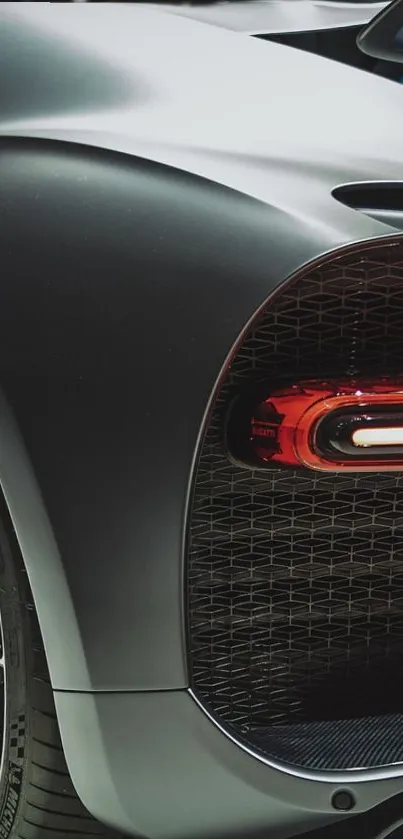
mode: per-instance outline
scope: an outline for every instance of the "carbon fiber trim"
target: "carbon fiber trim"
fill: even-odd
[[[248,738],[249,745],[254,745],[257,751],[283,762],[290,763],[295,766],[306,767],[308,761],[310,770],[324,770],[330,767],[334,770],[339,770],[371,768],[401,762],[402,756],[403,714],[386,715],[381,716],[299,723],[250,730]]]

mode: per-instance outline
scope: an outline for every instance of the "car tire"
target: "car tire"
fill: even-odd
[[[13,531],[4,507],[0,504],[0,608],[2,644],[2,655],[0,703],[0,742],[3,746],[0,773],[0,839],[66,839],[94,836],[110,836],[105,827],[93,820],[78,798],[69,775],[63,752],[45,655],[27,576]]]

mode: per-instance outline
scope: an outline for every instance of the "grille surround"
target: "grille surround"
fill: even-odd
[[[325,262],[297,276],[279,288],[244,336],[222,378],[204,431],[195,478],[189,520],[187,574],[188,647],[192,689],[200,703],[235,737],[262,755],[307,768],[346,769],[365,763],[365,768],[403,761],[403,748],[381,748],[382,731],[397,731],[403,720],[403,697],[396,682],[403,655],[403,542],[403,474],[395,473],[351,475],[315,474],[307,470],[253,470],[233,462],[226,451],[224,430],[231,401],[251,386],[269,382],[275,387],[289,379],[396,374],[403,373],[403,348],[399,342],[403,329],[403,244],[400,236],[386,242],[361,245],[349,253],[328,256]],[[366,715],[379,733],[372,750],[360,751],[361,721]],[[332,724],[340,744],[336,748],[328,726],[329,749],[318,750],[318,737],[324,737],[320,723]],[[299,727],[304,726],[305,747],[294,749]]]

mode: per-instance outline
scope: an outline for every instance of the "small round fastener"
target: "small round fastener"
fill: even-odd
[[[347,812],[353,809],[355,805],[355,799],[352,793],[348,790],[337,790],[332,797],[332,805],[337,811]]]

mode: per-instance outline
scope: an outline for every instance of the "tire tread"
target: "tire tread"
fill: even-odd
[[[29,606],[29,621],[32,626],[34,671],[31,676],[31,712],[30,757],[23,810],[17,835],[19,839],[39,839],[44,836],[54,839],[85,839],[92,836],[107,839],[117,836],[94,819],[83,806],[76,793],[65,760],[53,698],[53,693],[47,669],[46,659],[34,610]]]

